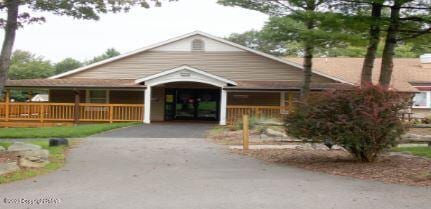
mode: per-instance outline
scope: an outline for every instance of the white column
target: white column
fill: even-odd
[[[220,109],[220,125],[226,125],[227,102],[227,92],[222,87],[221,92]]]
[[[148,86],[145,91],[145,95],[144,110],[144,123],[146,124],[150,124],[151,122],[150,116],[151,114],[151,86]]]

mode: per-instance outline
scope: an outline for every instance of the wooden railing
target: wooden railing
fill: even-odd
[[[245,106],[229,105],[231,106],[227,106],[227,123],[231,125],[235,123],[236,121],[241,120],[243,115],[248,115],[249,117],[268,118],[272,118],[281,119],[290,111],[291,111],[289,107],[285,106]]]
[[[132,121],[143,121],[143,117],[144,105],[140,104],[104,104],[82,103],[78,105],[74,103],[25,103],[17,102],[15,103],[0,103],[0,121],[38,121],[42,122],[49,121],[73,121],[77,122],[81,121],[94,122],[107,122]]]

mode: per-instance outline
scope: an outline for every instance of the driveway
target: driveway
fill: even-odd
[[[366,181],[311,172],[286,166],[273,165],[231,153],[223,147],[199,138],[187,139],[179,135],[174,135],[179,138],[132,138],[130,133],[147,133],[152,125],[138,128],[126,128],[89,138],[77,148],[72,149],[65,167],[53,173],[30,179],[0,186],[0,208],[39,208],[86,209],[117,209],[121,208],[136,209],[247,209],[263,208],[274,209],[366,209],[372,208],[387,209],[407,208],[418,209],[430,208],[431,203],[431,189],[396,185],[389,185],[376,182]],[[4,198],[10,199],[23,198],[27,200],[43,198],[53,198],[61,201],[56,204],[34,205],[4,203]],[[206,130],[206,128],[196,125],[196,129]],[[166,128],[160,130],[168,132],[172,127]],[[124,136],[116,137],[120,133],[126,134]]]

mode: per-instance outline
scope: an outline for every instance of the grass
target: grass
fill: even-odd
[[[409,153],[413,155],[425,157],[431,158],[431,148],[429,147],[396,147],[398,148],[394,148],[393,151],[398,152],[404,152]]]
[[[49,147],[49,141],[35,141],[30,143],[34,144],[39,145],[44,149],[48,149],[50,153],[49,160],[51,162],[44,167],[39,169],[22,169],[19,171],[4,175],[0,177],[0,184],[2,184],[10,182],[24,179],[32,177],[51,172],[60,168],[64,166],[65,160],[65,154],[67,150],[67,146]],[[10,146],[13,143],[5,142],[0,142],[0,145],[6,147]]]
[[[101,124],[81,125],[75,126],[53,127],[31,128],[0,128],[0,138],[14,139],[27,138],[50,138],[54,137],[63,138],[75,138],[84,137],[92,135],[114,129],[123,127],[132,126],[140,123],[113,123],[111,124]]]

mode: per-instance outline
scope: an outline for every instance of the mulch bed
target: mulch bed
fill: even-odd
[[[417,186],[431,186],[431,159],[407,155],[397,154],[388,155],[381,156],[377,162],[369,163],[361,163],[354,160],[347,152],[340,150],[307,150],[285,149],[283,150],[251,150],[244,152],[240,150],[235,150],[233,152],[249,156],[269,162],[290,165],[309,170],[327,173],[334,175],[347,176],[361,179],[381,181],[386,183],[403,184]]]

